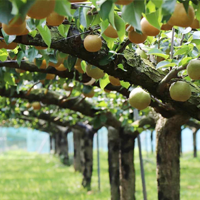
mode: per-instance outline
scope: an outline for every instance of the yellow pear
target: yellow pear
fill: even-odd
[[[138,110],[142,110],[146,108],[150,105],[151,99],[150,94],[145,91],[141,88],[136,88],[132,90],[129,95],[129,102],[131,105],[132,106],[138,109]]]

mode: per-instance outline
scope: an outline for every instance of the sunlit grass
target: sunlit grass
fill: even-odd
[[[87,191],[82,188],[81,183],[82,177],[80,173],[74,171],[73,166],[67,167],[61,164],[57,157],[50,155],[39,155],[35,153],[17,152],[8,152],[0,155],[0,200],[106,200],[110,199],[109,181],[108,174],[107,153],[101,152],[100,156],[101,160],[101,192],[98,192],[98,181],[97,172],[96,153],[94,153],[94,169],[92,181],[92,192],[88,194]],[[181,159],[181,200],[196,200],[200,195],[199,187],[200,183],[200,175],[199,171],[200,167],[200,158],[193,159],[191,154],[185,154]],[[157,200],[156,181],[156,167],[155,156],[148,154],[148,157],[145,153],[144,158],[144,163],[146,179],[147,194],[149,200]],[[135,157],[136,181],[136,199],[141,200],[142,198],[142,192],[139,163],[138,153],[136,150]]]

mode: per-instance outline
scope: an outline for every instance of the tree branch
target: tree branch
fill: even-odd
[[[72,110],[76,112],[79,112],[89,117],[94,117],[101,114],[102,109],[95,109],[90,103],[85,100],[82,100],[82,97],[72,98],[68,99],[68,101],[64,102],[61,103],[60,99],[64,97],[60,94],[55,92],[49,91],[45,94],[45,89],[38,89],[32,90],[28,96],[27,97],[26,92],[22,91],[21,90],[18,94],[16,91],[17,91],[15,87],[13,87],[10,89],[0,88],[0,95],[5,97],[12,98],[19,98],[28,100],[30,102],[36,101],[40,101],[45,104],[50,105],[55,105],[60,107],[61,108],[66,108]],[[114,127],[118,129],[121,125],[121,122],[116,119],[110,112],[106,112],[107,120],[106,124]]]
[[[52,41],[51,48],[56,49],[64,53],[66,53],[79,58],[91,64],[100,68],[110,75],[135,85],[139,85],[150,92],[153,96],[159,99],[164,103],[169,103],[179,112],[184,111],[185,113],[198,120],[200,120],[200,109],[198,105],[200,104],[200,98],[198,97],[199,89],[195,86],[191,84],[193,94],[190,99],[186,102],[176,102],[171,99],[168,91],[161,95],[157,90],[161,81],[168,73],[159,69],[155,69],[150,66],[142,61],[139,57],[135,55],[133,50],[125,50],[121,60],[117,63],[116,62],[117,57],[114,58],[114,60],[109,61],[103,65],[102,62],[108,55],[109,50],[105,44],[99,52],[91,53],[86,51],[83,45],[83,40],[79,35],[68,39],[64,39],[63,38],[55,27],[52,27],[51,31],[52,35]],[[24,36],[20,36],[16,38],[15,42],[28,45],[46,46],[40,35],[38,34],[33,39],[30,35]],[[69,37],[75,34],[79,31],[73,27],[69,31]],[[122,62],[124,69],[119,68],[115,69],[115,64],[120,64]],[[59,39],[63,39],[62,41],[56,43]]]

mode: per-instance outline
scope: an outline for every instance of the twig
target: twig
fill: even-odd
[[[122,53],[129,44],[131,44],[131,42],[128,38],[122,45],[122,46],[118,51],[117,53]]]
[[[51,82],[50,82],[46,89],[44,93],[46,95],[48,93],[49,89],[50,85],[51,87]]]
[[[180,42],[180,47],[183,43],[183,39],[184,41],[185,34],[183,34]],[[181,55],[180,56],[179,54],[178,59],[180,59]]]
[[[184,41],[185,34],[183,34],[181,39],[180,46],[183,44],[183,39]]]
[[[173,59],[173,54],[174,40],[174,36],[175,30],[176,29],[172,28],[172,32],[171,45],[171,53],[170,58]]]
[[[179,72],[187,68],[187,64],[184,65],[173,69],[162,79],[162,80],[159,85],[157,91],[158,93],[163,94],[164,90],[167,88],[168,84],[172,78],[178,78],[177,76]]]
[[[61,41],[70,39],[84,34],[86,33],[90,33],[92,31],[90,30],[88,31],[87,31],[77,34],[72,35],[72,36],[61,39],[53,42],[50,44],[54,44]],[[100,27],[95,27],[97,28],[93,29],[93,31],[96,30],[100,29],[98,28]]]
[[[166,107],[166,105],[153,96],[151,94],[151,98],[155,100],[158,104],[159,105],[163,106],[161,107]]]
[[[119,54],[120,54],[125,50],[126,46],[128,46],[131,42],[128,38],[122,45],[122,47],[117,51],[117,59],[116,57],[115,64],[115,69],[117,69],[117,65],[119,61],[120,57],[120,55],[118,55]]]
[[[83,99],[79,99],[81,100],[77,102],[73,105],[71,109],[72,109],[76,106],[77,106],[82,102],[84,101],[86,97],[81,98]]]
[[[61,104],[69,100],[67,99],[71,96],[73,88],[70,90],[70,91],[69,95],[65,96],[60,100],[61,102]]]
[[[29,95],[34,86],[42,82],[39,81],[35,83],[34,83],[27,92],[26,95],[27,97]]]
[[[158,35],[158,49],[160,49],[160,32]]]

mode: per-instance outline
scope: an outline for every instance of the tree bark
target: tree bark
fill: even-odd
[[[81,136],[81,132],[79,130],[75,129],[73,129],[73,134],[74,150],[74,158],[73,162],[74,170],[77,171],[81,172],[81,155],[80,157],[81,149],[80,144]]]
[[[59,155],[63,164],[68,165],[70,165],[69,157],[68,152],[68,143],[67,136],[67,132],[61,132],[60,136],[59,147],[60,150]]]
[[[125,134],[124,130],[125,129],[121,128],[120,133],[120,151],[119,155],[120,165],[120,192],[121,200],[135,200],[135,170],[133,160],[134,162],[134,139],[135,139],[132,135],[128,134]]]
[[[168,119],[167,119],[160,116],[158,120],[156,125],[157,139],[157,173],[158,195],[158,199],[161,200],[180,200],[180,144],[180,139],[181,127],[188,119],[188,117],[183,115],[177,115],[173,117]]]
[[[81,155],[80,153],[81,159],[82,174],[83,176],[82,183],[83,187],[87,189],[89,192],[91,189],[91,181],[93,169],[93,141],[94,131],[93,133],[92,129],[88,128],[88,126],[85,126],[83,130],[84,130],[82,134],[81,135],[81,142],[80,140],[81,146]]]
[[[51,134],[49,134],[49,138],[50,146],[50,153],[52,154],[54,150],[53,147],[53,143],[54,139],[53,141],[53,135]]]
[[[55,141],[54,137],[52,133],[50,133],[49,136],[50,150],[50,154],[56,153],[55,152]],[[53,145],[53,143],[54,143],[54,144]]]
[[[117,130],[112,127],[108,127],[108,156],[109,172],[110,188],[111,196],[111,200],[120,200],[120,187],[119,170],[119,153],[120,143],[119,134],[118,130]]]
[[[55,154],[59,155],[60,151],[59,140],[60,142],[60,137],[59,133],[56,133],[55,136]]]
[[[151,151],[152,155],[154,153],[154,149],[153,145],[154,147],[153,142],[153,132],[152,130],[150,135],[151,147]]]
[[[181,129],[180,136],[180,158],[182,155],[182,131]]]
[[[192,130],[193,134],[193,155],[195,159],[197,156],[197,144],[196,137],[198,129],[196,129],[196,128]]]

